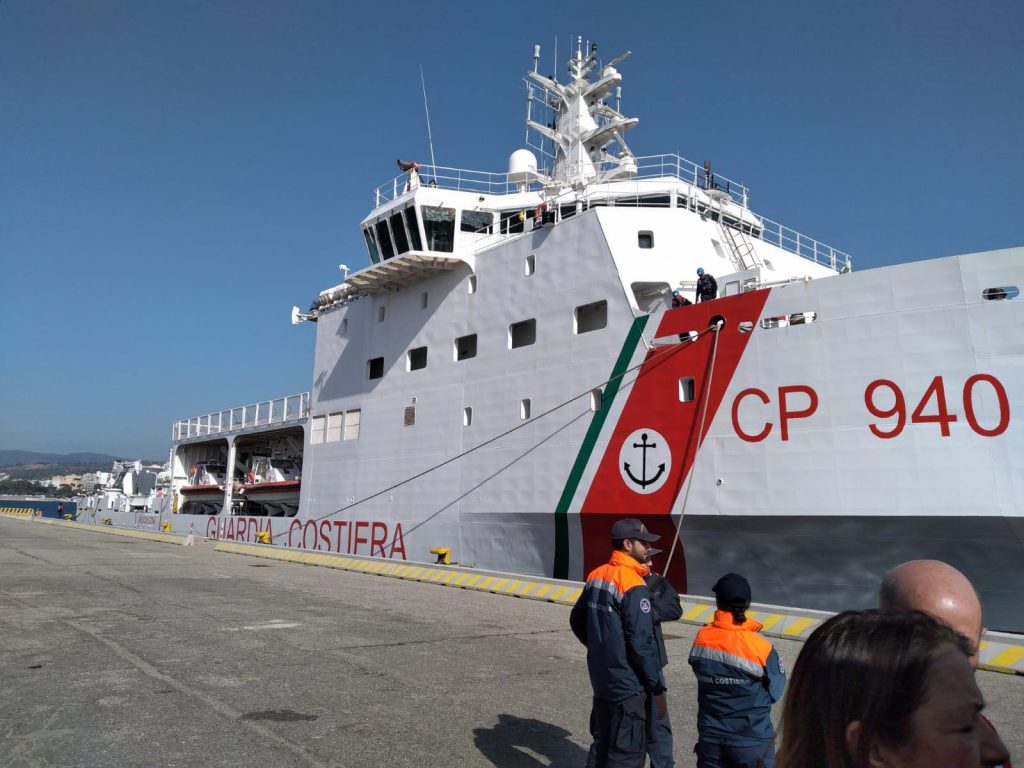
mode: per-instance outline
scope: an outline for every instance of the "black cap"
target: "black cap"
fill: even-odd
[[[751,602],[751,589],[748,581],[741,575],[730,572],[721,577],[712,588],[720,605],[731,606],[748,606]]]
[[[611,528],[611,538],[615,540],[634,539],[646,542],[651,542],[658,541],[661,537],[648,531],[639,519],[632,518],[617,521]]]

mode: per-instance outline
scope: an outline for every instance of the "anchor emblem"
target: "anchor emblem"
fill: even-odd
[[[636,493],[647,494],[657,491],[667,480],[667,472],[671,465],[671,453],[666,440],[659,433],[647,428],[633,432],[623,443],[620,452],[620,472],[626,485]],[[634,471],[639,462],[639,475]]]

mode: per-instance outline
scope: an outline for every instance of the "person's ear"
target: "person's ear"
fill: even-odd
[[[879,743],[877,739],[872,738],[868,744],[863,743],[865,737],[863,722],[858,720],[850,723],[846,728],[845,734],[847,753],[853,757],[853,764],[859,768],[895,768],[899,763],[895,758],[895,754],[889,749]]]

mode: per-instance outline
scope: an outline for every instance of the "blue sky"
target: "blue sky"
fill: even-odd
[[[171,421],[311,388],[314,326],[290,326],[287,312],[340,281],[339,262],[358,268],[367,263],[357,226],[372,204],[371,189],[395,175],[395,157],[429,159],[419,73],[424,68],[438,164],[499,172],[523,139],[524,85],[534,42],[542,45],[542,69],[551,71],[554,38],[562,61],[577,33],[595,41],[606,60],[629,48],[634,53],[624,64],[623,110],[641,118],[628,140],[638,155],[676,152],[749,186],[753,210],[852,254],[857,269],[1024,243],[1024,56],[1024,4],[1011,0],[866,2],[603,3],[492,4],[468,2],[360,4],[295,0],[216,2],[6,0],[0,3],[0,269],[4,307],[0,317],[0,448],[164,456]]]

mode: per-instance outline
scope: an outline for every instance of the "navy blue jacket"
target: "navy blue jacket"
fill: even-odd
[[[643,579],[650,570],[625,552],[615,550],[609,562],[592,571],[581,594],[570,615],[570,625],[577,638],[587,646],[587,663],[594,696],[616,702],[644,692],[659,694],[665,690],[661,678],[661,664],[655,636],[650,592]]]
[[[698,680],[698,733],[701,741],[736,746],[758,746],[771,741],[775,735],[770,716],[771,705],[782,696],[785,683],[785,675],[780,658],[771,643],[758,633],[763,625],[750,618],[737,625],[729,611],[716,611],[713,623],[699,630],[692,646],[689,661]]]

